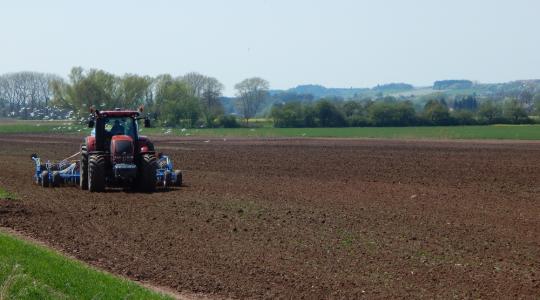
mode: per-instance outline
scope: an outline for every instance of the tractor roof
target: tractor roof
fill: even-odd
[[[96,111],[96,115],[99,117],[137,117],[141,114],[140,113],[139,111],[129,110],[114,110],[110,111]]]

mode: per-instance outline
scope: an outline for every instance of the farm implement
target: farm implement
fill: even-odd
[[[149,119],[140,116],[140,111],[123,110],[117,109],[113,111],[101,111],[93,110],[87,127],[93,128],[91,136],[84,137],[84,141],[79,152],[61,161],[44,161],[36,154],[31,155],[35,165],[34,181],[44,187],[57,187],[61,185],[79,185],[81,189],[93,192],[103,192],[108,187],[117,187],[128,188],[145,192],[153,192],[158,187],[182,186],[182,175],[181,171],[173,169],[173,163],[169,157],[155,151],[153,143],[146,137],[138,135],[138,120],[144,120],[145,128],[150,126]]]

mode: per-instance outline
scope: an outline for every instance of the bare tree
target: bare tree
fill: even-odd
[[[51,82],[54,80],[61,80],[60,76],[50,74],[31,72],[7,73],[0,76],[0,100],[7,104],[7,108],[11,116],[19,116],[26,118],[36,110],[47,107],[52,96]]]
[[[139,105],[148,103],[149,99],[146,97],[151,97],[153,96],[149,93],[152,82],[152,78],[148,76],[142,76],[131,74],[125,74],[123,77],[118,79],[119,88],[119,97],[115,106],[118,107],[131,107],[133,108]]]
[[[179,79],[185,83],[186,83],[189,89],[190,94],[195,97],[200,98],[202,95],[204,87],[207,81],[208,77],[199,73],[193,72],[191,72],[186,74]]]
[[[247,125],[250,118],[253,118],[259,110],[265,99],[268,93],[269,85],[268,81],[258,77],[255,77],[246,79],[239,83],[234,86],[237,91],[237,99],[235,104],[242,115],[245,119]]]
[[[199,100],[200,105],[203,115],[208,126],[213,126],[214,120],[217,116],[223,113],[223,106],[219,99],[222,94],[224,87],[224,85],[215,78],[211,77],[206,77],[206,79],[202,89],[202,94]]]
[[[214,120],[219,114],[223,113],[223,107],[219,99],[225,86],[215,78],[206,76],[195,72],[191,72],[181,77],[181,81],[185,83],[188,88],[190,95],[196,98],[199,102],[200,109],[205,119],[206,124],[209,126],[213,126]]]

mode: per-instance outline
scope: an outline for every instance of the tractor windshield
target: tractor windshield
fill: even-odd
[[[105,130],[112,136],[117,135],[127,135],[136,140],[136,132],[137,128],[136,126],[136,122],[133,118],[129,117],[109,117],[104,119],[105,126]]]

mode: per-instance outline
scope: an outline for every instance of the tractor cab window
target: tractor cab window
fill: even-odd
[[[109,134],[110,136],[119,135],[126,135],[130,136],[135,139],[136,125],[134,119],[129,117],[111,117],[104,120],[105,122],[105,129]]]

